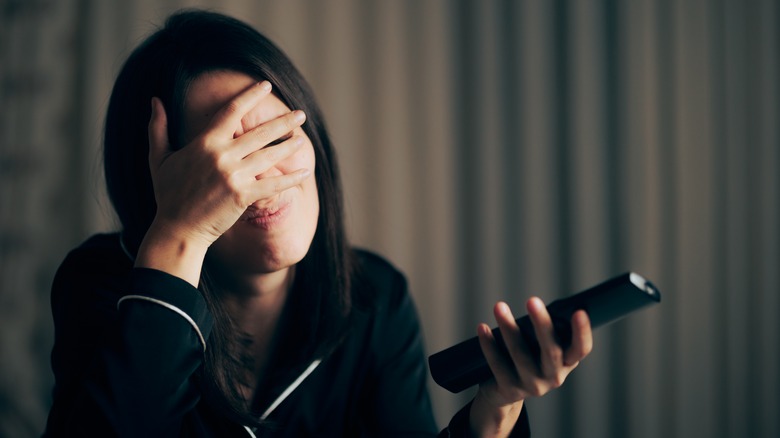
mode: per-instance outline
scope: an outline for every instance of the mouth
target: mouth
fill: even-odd
[[[279,203],[269,207],[259,208],[251,206],[244,213],[239,220],[240,222],[244,222],[257,227],[265,229],[269,229],[282,220],[287,214],[292,203],[288,202]]]

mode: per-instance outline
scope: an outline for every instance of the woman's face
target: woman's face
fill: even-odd
[[[258,177],[273,176],[290,173],[303,168],[310,169],[311,175],[300,184],[284,191],[272,198],[259,201],[250,206],[239,220],[212,245],[208,255],[225,268],[230,269],[235,275],[252,275],[280,271],[297,263],[307,254],[316,229],[319,212],[318,192],[314,176],[315,158],[313,145],[300,126],[291,133],[303,137],[305,141],[303,146]],[[192,139],[206,128],[215,113],[246,88],[257,81],[246,74],[230,71],[217,71],[201,75],[190,85],[185,102],[185,138]],[[237,124],[234,135],[238,136],[256,127],[291,111],[273,92],[263,99]]]

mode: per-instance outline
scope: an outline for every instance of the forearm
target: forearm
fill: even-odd
[[[185,414],[195,406],[200,396],[191,379],[203,360],[211,319],[204,302],[198,291],[176,286],[177,279],[165,278],[161,272],[135,270],[134,277],[143,280],[133,288],[138,295],[127,295],[118,305],[120,321],[119,338],[116,346],[105,353],[105,364],[112,392],[116,394],[117,417],[124,420],[122,429],[127,430],[135,429],[139,435],[164,431],[178,431],[180,423]],[[165,290],[152,290],[162,286]]]
[[[50,435],[110,435],[122,432],[131,433],[138,432],[137,436],[167,434],[176,434],[185,415],[192,410],[200,397],[191,379],[203,360],[204,346],[212,325],[211,317],[199,292],[183,281],[161,272],[141,269],[133,271],[130,282],[115,291],[88,288],[76,283],[55,282],[55,293],[71,297],[84,295],[90,297],[90,301],[64,309],[54,308],[56,339],[52,360],[56,381],[54,401],[47,428]],[[118,295],[123,297],[119,304],[115,301]]]

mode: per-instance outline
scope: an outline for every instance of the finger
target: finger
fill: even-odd
[[[574,366],[592,351],[593,345],[592,331],[589,318],[587,314],[584,310],[579,310],[573,314],[571,322],[572,332],[572,341],[571,345],[564,354],[564,366]]]
[[[251,154],[244,159],[242,164],[246,166],[256,175],[260,175],[276,164],[298,151],[304,143],[304,136],[295,136],[273,147],[261,149]]]
[[[212,119],[209,128],[214,134],[227,138],[232,138],[236,130],[236,126],[240,125],[242,117],[252,110],[261,99],[269,94],[272,88],[270,82],[266,81],[262,81],[249,87],[230,101],[218,111]]]
[[[527,301],[526,305],[540,349],[540,367],[544,376],[549,377],[555,376],[563,361],[563,355],[562,350],[555,339],[554,329],[552,320],[542,300],[535,296]]]
[[[267,146],[280,138],[289,134],[304,123],[306,119],[305,112],[296,110],[259,125],[236,139],[234,144],[237,148],[236,153],[243,158]]]
[[[535,374],[538,370],[536,363],[529,357],[520,329],[511,310],[507,304],[503,302],[498,302],[494,307],[494,314],[506,348],[517,370],[526,370]]]
[[[517,373],[512,365],[507,362],[506,356],[501,352],[489,326],[486,324],[480,324],[477,329],[479,343],[484,356],[495,379],[497,384],[501,387],[507,388],[519,386],[519,381]]]
[[[151,100],[151,116],[148,128],[149,152],[149,164],[156,166],[161,162],[165,154],[169,149],[167,126],[167,117],[165,109],[160,99],[154,96]]]
[[[253,187],[253,202],[274,196],[283,191],[299,184],[312,175],[310,169],[301,169],[288,174],[264,178],[255,181]]]

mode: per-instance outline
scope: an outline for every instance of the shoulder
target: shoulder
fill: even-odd
[[[122,266],[132,265],[132,260],[130,256],[123,251],[119,233],[109,233],[107,234],[96,234],[90,237],[77,247],[70,251],[60,267],[60,271],[69,270],[89,269],[96,274],[95,268],[99,267]]]
[[[405,276],[396,266],[383,257],[370,251],[362,250],[355,250],[356,268],[353,283],[354,310],[369,318],[371,325],[381,332],[390,331],[392,336],[403,338],[401,331],[408,329],[412,337],[419,330],[418,313]]]
[[[118,232],[109,234],[96,234],[68,253],[56,272],[52,286],[51,299],[55,316],[66,309],[84,309],[92,307],[96,302],[115,302],[117,285],[123,283],[132,268],[133,260],[123,251]]]
[[[385,258],[373,252],[363,249],[354,249],[355,270],[353,280],[353,291],[358,305],[366,305],[370,307],[396,307],[404,301],[408,300],[408,284],[405,275],[394,265]]]
[[[403,273],[387,259],[376,253],[365,249],[356,248],[353,251],[356,263],[356,274],[358,278],[376,283],[391,281],[406,281]]]

